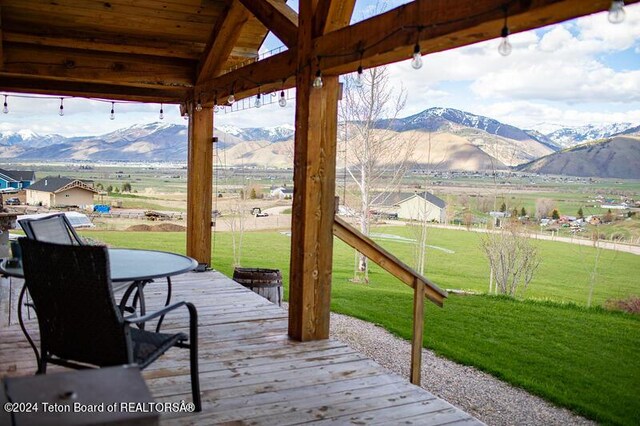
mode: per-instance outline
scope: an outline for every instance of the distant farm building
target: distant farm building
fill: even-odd
[[[446,202],[433,194],[425,191],[421,193],[401,193],[379,194],[374,197],[379,201],[375,203],[374,207],[377,211],[392,215],[397,214],[398,219],[425,221],[444,223],[446,220]]]
[[[279,187],[278,188],[272,189],[270,192],[270,197],[272,198],[287,199],[292,199],[293,195],[293,188]]]
[[[35,179],[35,171],[8,170],[0,169],[0,189],[13,188],[18,190],[27,188],[34,183]]]
[[[53,207],[76,206],[83,208],[92,205],[94,196],[98,191],[93,188],[92,184],[81,180],[62,177],[46,177],[31,185],[27,190],[27,204],[32,205],[40,205],[48,207]]]

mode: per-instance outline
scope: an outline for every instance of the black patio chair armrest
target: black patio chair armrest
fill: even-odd
[[[187,307],[191,316],[197,315],[195,307],[192,303],[184,301],[180,301],[167,306],[161,309],[145,315],[137,317],[135,316],[125,317],[124,321],[129,324],[137,324],[146,322],[156,318],[165,314],[180,307],[185,306]]]

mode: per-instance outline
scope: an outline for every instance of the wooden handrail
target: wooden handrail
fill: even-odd
[[[333,234],[361,253],[397,278],[401,281],[414,289],[412,350],[410,379],[411,383],[420,386],[420,381],[424,323],[424,302],[425,296],[441,308],[444,300],[448,294],[425,277],[421,275],[366,236],[339,217],[335,215],[333,226]]]

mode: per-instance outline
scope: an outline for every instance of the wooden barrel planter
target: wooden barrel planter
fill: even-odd
[[[252,268],[243,268],[237,267],[234,269],[233,280],[272,302],[281,306],[283,297],[282,276],[280,270],[276,269]]]

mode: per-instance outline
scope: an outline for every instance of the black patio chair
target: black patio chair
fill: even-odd
[[[28,239],[59,244],[78,245],[86,245],[82,239],[76,232],[74,228],[64,213],[58,213],[43,217],[22,219],[18,221]],[[144,287],[149,281],[134,281],[136,282],[120,283],[113,284],[113,289],[116,293],[124,289],[126,289],[119,305],[121,310],[124,312],[134,313],[140,300],[140,307],[144,307],[144,295],[143,291]],[[171,298],[172,286],[170,278],[167,276],[167,295],[165,306],[169,305]],[[156,331],[159,332],[165,316],[161,316],[157,321]],[[25,289],[22,289],[19,301],[23,301]],[[132,294],[134,294],[131,305],[127,307],[127,303]],[[26,303],[25,306],[32,307],[30,303]],[[144,329],[144,323],[140,326]]]
[[[22,219],[18,221],[28,238],[40,241],[62,244],[79,245],[84,245],[83,241],[75,231],[75,230],[64,213],[59,213],[48,216],[39,218],[32,218]]]
[[[37,312],[40,335],[40,351],[37,374],[45,374],[48,363],[74,368],[91,368],[136,363],[142,370],[172,347],[188,348],[190,352],[190,367],[193,401],[197,411],[201,411],[197,351],[197,312],[194,305],[184,301],[171,304],[158,311],[139,317],[124,317],[115,301],[111,286],[108,252],[104,246],[81,246],[54,244],[21,237],[20,242],[26,283]],[[189,310],[189,337],[182,333],[168,334],[142,330],[130,326],[151,320],[183,306]]]

